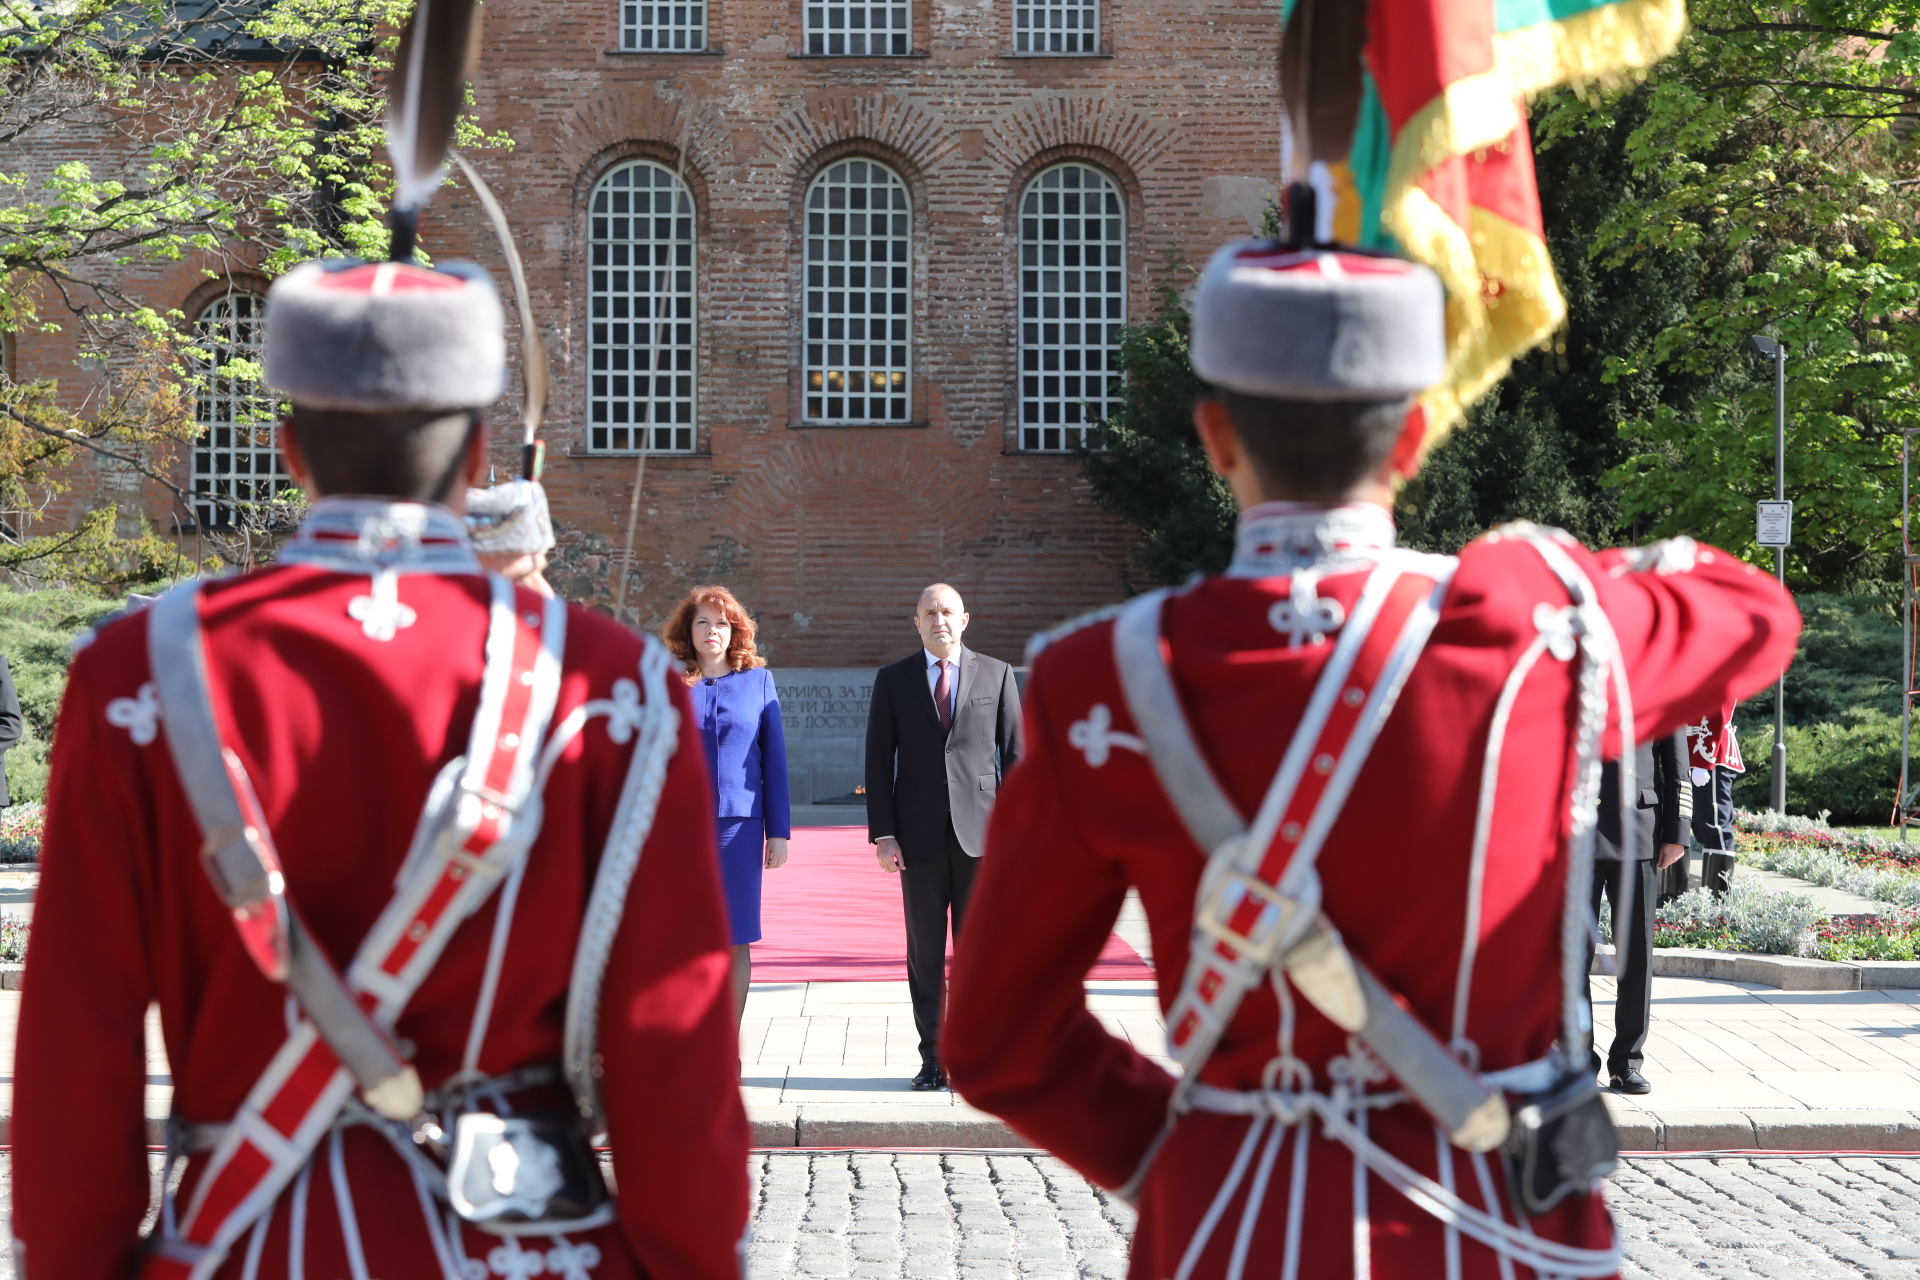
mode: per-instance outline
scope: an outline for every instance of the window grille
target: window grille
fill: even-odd
[[[706,7],[704,3],[653,4],[621,0],[621,50],[628,51],[701,51],[707,47]]]
[[[884,56],[905,55],[910,52],[909,5],[902,0],[887,4],[867,3],[847,3],[842,0],[809,0],[807,7],[808,52],[815,55],[852,56]]]
[[[694,211],[690,193],[675,173],[660,165],[639,160],[620,166],[598,183],[590,213],[589,451],[596,452],[692,452],[695,447],[695,318]]]
[[[1109,177],[1090,167],[1069,163],[1045,171],[1029,185],[1021,206],[1021,449],[1034,452],[1102,447],[1100,424],[1120,407],[1121,383],[1115,364],[1126,307],[1124,215],[1119,189]]]
[[[808,195],[806,258],[805,416],[808,421],[841,424],[907,421],[910,401],[910,209],[905,184],[896,174],[874,161],[856,160],[835,164],[815,180]]]
[[[1015,53],[1047,53],[1088,54],[1098,52],[1098,0],[1016,0],[1014,12]]]
[[[253,378],[237,376],[228,369],[234,361],[258,362],[261,354],[260,320],[265,300],[258,293],[234,292],[214,300],[201,311],[196,321],[196,342],[205,355],[192,361],[200,382],[196,399],[196,417],[202,431],[193,451],[191,483],[196,517],[202,528],[231,528],[243,510],[241,504],[270,502],[292,484],[276,447],[277,400]]]

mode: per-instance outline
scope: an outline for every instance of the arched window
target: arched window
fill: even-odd
[[[816,423],[852,424],[908,421],[910,398],[910,207],[905,182],[888,168],[869,159],[835,163],[813,181],[807,200],[806,279],[805,418]]]
[[[1119,408],[1120,380],[1114,364],[1126,307],[1125,221],[1120,190],[1110,177],[1084,164],[1068,163],[1047,169],[1032,181],[1021,201],[1020,448],[1029,451],[1060,451],[1101,447],[1099,424]]]
[[[203,355],[192,362],[199,381],[195,414],[202,431],[193,451],[191,483],[197,520],[205,528],[233,527],[246,504],[267,503],[293,484],[283,465],[276,444],[277,400],[252,378],[238,376],[228,368],[236,361],[258,362],[261,355],[260,322],[265,299],[259,294],[234,291],[211,301],[195,319],[196,340]]]
[[[596,452],[692,452],[695,447],[695,319],[694,206],[687,188],[674,172],[653,162],[635,161],[616,167],[595,187],[590,214],[589,450]]]

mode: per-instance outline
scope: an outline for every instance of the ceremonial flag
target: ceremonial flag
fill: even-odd
[[[1566,311],[1546,247],[1525,115],[1525,98],[1565,82],[1609,84],[1670,54],[1686,30],[1685,0],[1370,0],[1357,115],[1346,160],[1329,165],[1325,181],[1338,193],[1331,230],[1338,241],[1397,250],[1437,271],[1448,290],[1449,378],[1424,399],[1436,437],[1504,375],[1514,357],[1554,333]],[[1288,9],[1316,6],[1322,23],[1351,0],[1289,0]],[[1332,77],[1317,69],[1318,91]]]

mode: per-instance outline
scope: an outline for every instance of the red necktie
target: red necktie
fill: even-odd
[[[951,690],[948,660],[937,660],[939,673],[934,691],[934,698],[943,729],[950,732],[952,725]]]

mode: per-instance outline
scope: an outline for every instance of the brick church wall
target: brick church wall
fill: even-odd
[[[697,452],[648,457],[627,609],[641,625],[656,626],[692,583],[727,583],[759,618],[764,653],[782,667],[867,667],[911,651],[910,615],[919,587],[938,579],[957,585],[974,616],[970,644],[1016,662],[1028,634],[1128,593],[1130,530],[1096,508],[1073,456],[1022,453],[1015,417],[1018,202],[1028,180],[1054,162],[1076,158],[1112,176],[1126,197],[1129,319],[1151,315],[1159,283],[1183,286],[1218,243],[1248,234],[1277,178],[1276,13],[1253,0],[1106,0],[1099,55],[1014,57],[1010,0],[914,0],[910,57],[805,57],[802,0],[713,0],[706,53],[618,53],[617,0],[489,0],[475,107],[482,127],[512,135],[513,150],[473,156],[508,210],[526,261],[535,319],[552,356],[546,480],[560,541],[551,577],[565,595],[609,606],[628,518],[636,458],[587,453],[587,206],[597,182],[617,163],[644,156],[680,171],[698,205]],[[843,157],[878,158],[901,176],[912,195],[914,397],[908,425],[836,428],[801,424],[802,208],[810,180]],[[422,244],[437,257],[475,257],[507,282],[502,256],[473,197],[450,188],[428,210]],[[139,506],[165,528],[175,508],[160,485],[137,486],[88,460],[57,519],[104,499]],[[18,374],[76,376],[58,339],[20,336]],[[494,415],[497,464],[503,477],[516,467],[519,380]],[[159,305],[183,305],[200,284],[186,266],[140,280]]]

